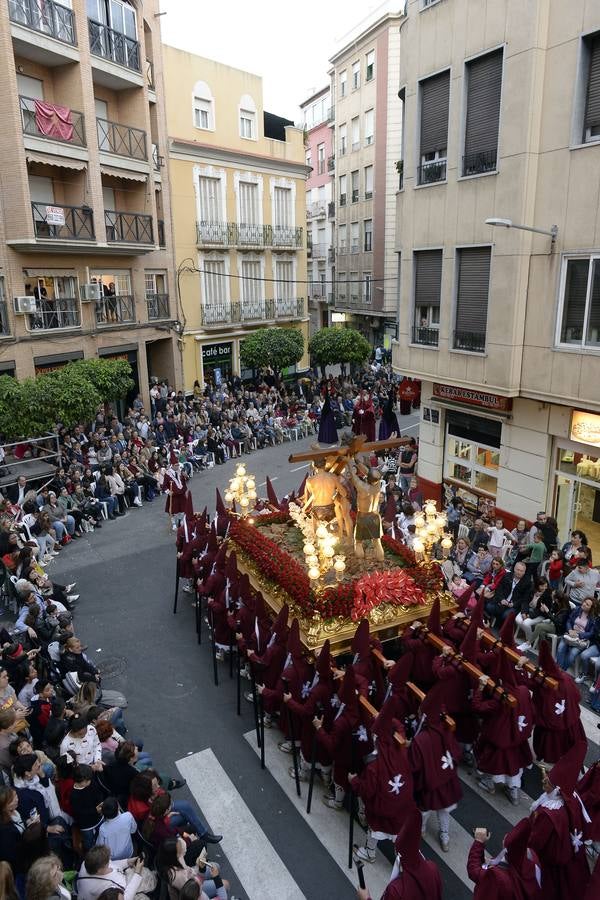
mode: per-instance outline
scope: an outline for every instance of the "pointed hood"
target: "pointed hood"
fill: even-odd
[[[268,622],[268,611],[262,594],[259,590],[255,596],[254,615],[259,623],[263,623]]]
[[[405,652],[397,661],[395,665],[388,671],[388,679],[392,687],[394,693],[398,693],[406,684],[409,680],[414,661],[414,655],[410,652]]]
[[[367,619],[362,619],[359,624],[352,641],[351,648],[351,652],[356,655],[362,660],[368,659],[370,650],[370,636],[369,623]]]
[[[420,705],[420,713],[426,717],[428,724],[432,725],[439,724],[441,715],[446,710],[446,696],[445,683],[442,681],[437,681],[429,690]]]
[[[514,869],[520,872],[526,859],[528,843],[531,832],[531,823],[529,818],[524,818],[505,835],[503,844],[506,851],[506,856],[509,863]]]
[[[483,594],[478,600],[476,606],[473,608],[470,619],[471,622],[476,622],[479,627],[481,627],[483,623],[484,609],[484,599]]]
[[[572,797],[574,791],[580,774],[587,750],[587,740],[579,740],[558,760],[548,774],[548,777],[553,786],[560,788],[561,794],[565,800]]]
[[[267,475],[266,480],[266,484],[267,496],[270,504],[278,509],[280,508],[280,504],[270,478]]]
[[[253,605],[253,599],[250,582],[248,575],[244,573],[239,578],[238,588],[239,596],[245,606],[249,607]]]
[[[386,742],[390,742],[393,738],[394,731],[397,724],[394,715],[395,703],[388,700],[383,705],[379,713],[373,722],[371,730],[373,735],[377,735],[378,743]],[[400,731],[405,731],[401,725]]]
[[[225,515],[227,512],[222,496],[220,492],[219,488],[216,488],[216,511],[218,516]]]
[[[515,625],[514,624],[516,616],[516,611],[511,611],[505,619],[499,632],[500,639],[504,645],[514,650],[516,648],[514,640]]]
[[[216,528],[214,522],[211,526],[207,547],[207,552],[210,553],[216,554],[218,548]]]
[[[238,572],[237,565],[237,556],[235,550],[231,550],[228,557],[225,571],[226,575],[230,580],[234,580],[237,576]]]
[[[218,571],[224,572],[226,567],[227,559],[226,552],[227,554],[227,546],[224,541],[220,546],[216,554],[214,563]]]
[[[197,534],[201,535],[205,533],[207,528],[207,513],[206,508],[200,515],[197,521],[197,527],[196,525]]]
[[[303,648],[300,639],[299,623],[297,618],[294,618],[292,622],[288,638],[287,648],[288,652],[294,660],[301,659],[303,652]]]
[[[360,715],[360,710],[355,676],[353,667],[351,665],[346,668],[344,678],[341,687],[338,692],[339,701],[344,704],[346,712],[358,722]]]
[[[545,674],[560,681],[562,681],[563,673],[552,656],[550,644],[545,640],[540,640],[539,644],[538,659],[538,664]]]
[[[518,687],[518,683],[514,665],[507,653],[500,649],[498,663],[493,674],[495,680],[501,680],[503,686],[509,689]]]
[[[442,637],[441,623],[440,618],[440,601],[439,597],[436,597],[432,604],[427,623],[427,627],[432,634]]]
[[[401,855],[401,863],[402,869],[410,872],[419,869],[424,861],[420,853],[422,818],[421,813],[415,805],[407,812],[401,829],[396,838],[395,845],[395,851]]]
[[[472,620],[460,646],[460,652],[467,661],[473,664],[476,664],[479,644],[478,643],[477,632],[479,626],[477,622]]]
[[[192,496],[191,491],[187,491],[185,498],[185,514],[186,518],[190,523],[194,519],[193,500]]]
[[[391,388],[390,392],[386,402],[383,408],[383,416],[385,420],[389,422],[394,420],[392,419],[395,415],[395,388]]]
[[[287,639],[289,610],[288,604],[284,604],[281,608],[272,625],[272,634],[276,634],[279,636],[286,634]]]
[[[316,670],[322,680],[331,678],[331,663],[330,642],[327,638],[322,648],[316,661]]]

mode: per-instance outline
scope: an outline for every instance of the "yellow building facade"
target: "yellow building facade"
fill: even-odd
[[[185,390],[190,390],[195,381],[215,383],[245,373],[240,367],[240,345],[251,330],[267,326],[299,329],[308,343],[307,278],[305,181],[307,174],[302,131],[287,120],[264,111],[261,77],[167,46],[164,50],[169,146],[169,160],[175,252],[183,320],[183,361]],[[307,350],[297,369],[308,368]]]

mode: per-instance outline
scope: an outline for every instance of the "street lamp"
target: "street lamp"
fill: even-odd
[[[558,232],[558,225],[552,225],[550,229],[542,229],[524,225],[516,224],[511,220],[512,219],[492,217],[485,220],[486,225],[510,228],[546,235],[551,237],[551,244],[554,245]]]

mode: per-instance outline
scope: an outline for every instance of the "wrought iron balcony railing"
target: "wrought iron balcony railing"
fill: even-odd
[[[81,207],[31,202],[35,234],[37,238],[60,240],[95,240],[93,214],[92,209],[86,206]]]
[[[107,241],[116,243],[120,242],[150,244],[154,243],[153,234],[152,217],[146,214],[117,211],[105,210],[105,221]]]
[[[146,132],[141,129],[124,125],[97,117],[97,134],[99,150],[103,152],[110,153],[139,160],[147,160],[147,153]]]
[[[198,246],[233,246],[281,249],[301,249],[303,245],[303,228],[294,226],[277,226],[242,223],[201,221],[196,223],[197,241]]]
[[[146,294],[146,300],[148,316],[148,320],[153,320],[166,319],[170,318],[169,299],[169,294],[153,293],[155,294]]]
[[[90,48],[91,54],[111,61],[140,73],[141,66],[140,53],[140,45],[138,41],[110,28],[106,25],[89,18],[88,21]]]
[[[473,153],[463,156],[462,176],[468,176],[482,174],[496,170],[497,162],[497,149]]]
[[[74,14],[72,10],[53,0],[9,0],[9,16],[11,21],[48,36],[73,46],[77,44]]]
[[[485,352],[486,338],[486,333],[457,330],[455,329],[453,347],[457,349],[481,353]]]
[[[62,137],[57,129],[52,129],[52,134],[46,134],[39,126],[40,122],[39,115],[36,115],[36,99],[20,95],[19,99],[22,125],[22,129],[24,134],[41,138],[79,146],[86,146],[86,140],[83,113],[70,109],[70,123],[72,127],[72,133],[70,137]],[[64,124],[68,126],[69,122]]]
[[[114,324],[127,323],[135,321],[135,300],[133,295],[105,295],[99,300],[95,300],[95,307],[96,323],[99,325],[109,325]]]
[[[445,181],[446,177],[446,159],[440,159],[427,162],[418,167],[417,171],[418,183],[420,185],[430,184]]]
[[[201,221],[196,223],[197,237],[197,244],[203,246],[235,246],[237,242],[237,228],[236,223],[206,221]]]
[[[413,326],[412,335],[412,343],[429,346],[438,346],[439,336],[439,329],[425,326]]]
[[[305,309],[304,298],[278,298],[273,301],[275,306],[274,313],[274,318],[278,319],[303,318]]]
[[[289,226],[280,226],[274,225],[265,227],[270,231],[270,240],[269,245],[273,247],[301,248],[303,241],[303,230],[301,227]]]
[[[333,172],[335,169],[335,155],[332,155],[328,157],[327,162],[327,169],[329,173]]]
[[[305,314],[305,298],[268,298],[249,302],[221,300],[211,304],[202,304],[201,309],[201,319],[203,327],[214,327],[226,324],[241,324],[245,322],[285,320],[303,318]]]
[[[312,247],[312,259],[324,259],[327,252],[327,248],[325,244],[321,243],[316,243],[311,245]]]
[[[51,331],[79,327],[81,323],[79,299],[73,297],[68,298],[41,298],[36,300],[36,312],[28,316],[28,331]]]

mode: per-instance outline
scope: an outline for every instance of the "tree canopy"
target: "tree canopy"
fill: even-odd
[[[70,428],[78,423],[92,420],[102,403],[122,398],[133,386],[129,362],[118,360],[88,359],[73,362],[55,371],[19,381],[9,375],[0,376],[0,432],[6,440],[34,437],[53,430],[58,422]]]
[[[309,342],[309,351],[313,362],[321,366],[324,372],[326,366],[350,362],[360,364],[370,357],[371,347],[368,341],[355,329],[334,326],[327,328],[323,328],[316,332]]]
[[[243,366],[255,370],[268,365],[273,371],[276,377],[280,376],[281,370],[300,361],[304,353],[304,340],[301,330],[294,328],[286,328],[273,327],[258,329],[243,340],[240,347],[240,355]]]

